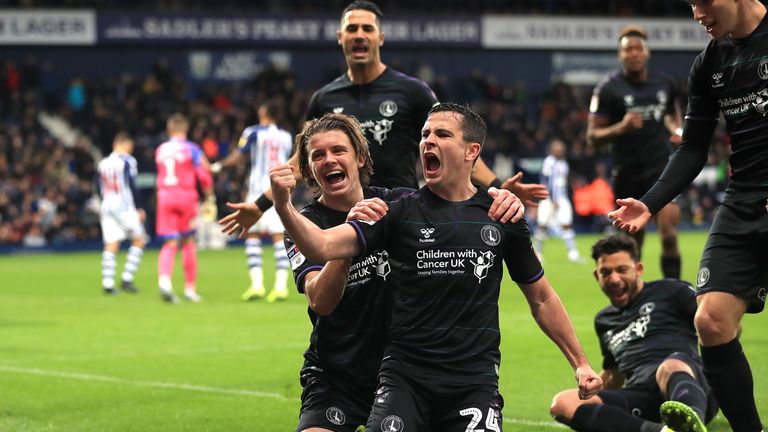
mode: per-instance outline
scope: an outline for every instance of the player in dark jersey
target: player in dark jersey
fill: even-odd
[[[768,122],[768,59],[768,25],[765,6],[759,0],[688,0],[695,19],[705,27],[712,40],[694,61],[688,81],[688,107],[684,122],[682,143],[655,184],[640,200],[632,199],[618,200],[619,209],[609,214],[616,226],[632,233],[645,226],[648,220],[695,178],[705,164],[715,127],[722,113],[731,142],[730,166],[732,173],[723,201],[712,225],[702,257],[696,283],[699,304],[695,319],[707,378],[734,432],[757,432],[763,430],[754,400],[752,372],[738,338],[741,319],[745,313],[758,313],[764,308],[768,283],[768,253],[764,250],[768,237],[768,215],[765,208],[768,195],[768,149],[766,145]]]
[[[626,235],[611,235],[598,241],[592,248],[592,256],[596,264],[594,275],[603,292],[612,303],[598,312],[595,318],[595,326],[603,356],[603,368],[601,373],[606,389],[590,400],[578,400],[575,389],[564,391],[555,396],[551,409],[552,416],[578,431],[591,432],[612,431],[635,432],[653,432],[665,430],[660,422],[660,407],[667,399],[676,412],[663,419],[675,431],[706,431],[701,419],[710,421],[717,411],[717,405],[704,378],[701,361],[697,351],[696,333],[692,322],[696,309],[695,292],[691,286],[679,280],[669,279],[647,282],[642,281],[643,269],[636,242]]]
[[[581,398],[592,397],[602,386],[601,380],[589,365],[562,304],[543,274],[543,270],[531,247],[530,236],[524,220],[500,225],[489,218],[490,198],[470,182],[471,168],[480,153],[485,135],[485,122],[467,107],[451,104],[439,104],[432,109],[422,130],[421,161],[427,186],[392,203],[387,214],[377,222],[354,221],[325,230],[320,229],[290,205],[290,193],[297,183],[290,165],[274,168],[270,175],[278,213],[291,237],[308,258],[323,261],[353,257],[381,248],[387,250],[392,271],[386,280],[393,293],[393,308],[374,404],[365,430],[378,431],[426,430],[457,431],[473,430],[479,424],[490,430],[501,430],[502,399],[498,392],[499,345],[498,302],[503,260],[531,306],[532,313],[543,330],[560,348],[575,370]]]
[[[428,85],[419,79],[394,70],[381,61],[380,47],[384,44],[384,35],[381,31],[382,11],[371,1],[359,0],[352,2],[342,11],[337,43],[342,47],[348,70],[342,75],[316,92],[311,99],[306,116],[307,121],[329,112],[350,114],[358,118],[371,145],[371,154],[376,168],[371,181],[372,186],[418,188],[416,168],[418,157],[419,131],[430,108],[437,103],[437,98]],[[546,187],[539,184],[525,184],[520,181],[522,171],[502,183],[480,158],[472,173],[473,182],[486,188],[490,186],[507,189],[518,195],[527,206],[536,206],[538,201],[547,197]],[[263,211],[271,207],[272,191],[268,190],[248,209],[258,221]],[[290,163],[297,165],[294,157]]]
[[[298,290],[306,295],[310,306],[308,312],[314,327],[301,372],[302,404],[297,431],[353,431],[367,420],[373,400],[390,311],[391,293],[381,285],[391,271],[385,250],[375,250],[352,259],[325,262],[309,260],[295,246],[289,236],[285,239]],[[358,122],[353,117],[342,114],[328,114],[318,119],[308,121],[296,139],[300,171],[308,185],[319,190],[321,195],[302,210],[302,214],[321,228],[327,228],[343,224],[349,215],[374,220],[387,208],[384,202],[415,191],[407,188],[389,189],[366,186],[373,170],[367,142]],[[523,214],[522,204],[508,191],[492,191],[495,200],[489,213],[501,222],[520,220]],[[368,201],[366,205],[354,206],[360,200]],[[375,211],[369,214],[369,204]]]
[[[650,56],[645,30],[636,26],[629,26],[620,31],[618,55],[623,69],[610,74],[596,86],[591,100],[587,131],[587,141],[593,145],[611,144],[611,155],[613,164],[612,179],[614,195],[621,198],[642,195],[651,187],[665,166],[672,151],[671,143],[680,144],[680,117],[676,102],[679,93],[672,79],[666,75],[649,70],[647,62]],[[681,261],[677,241],[677,227],[681,214],[676,203],[669,203],[660,210],[654,219],[659,232],[662,247],[661,258],[661,268],[664,276],[670,278],[680,278]],[[645,230],[640,230],[633,234],[642,255]]]

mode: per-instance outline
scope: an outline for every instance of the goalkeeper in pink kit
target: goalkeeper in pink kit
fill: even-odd
[[[164,241],[159,256],[159,287],[162,299],[170,303],[177,303],[178,299],[173,290],[172,283],[172,276],[177,249],[181,246],[185,279],[184,299],[198,303],[201,299],[196,290],[197,263],[195,237],[199,196],[197,186],[198,182],[205,196],[203,207],[203,217],[215,218],[216,207],[212,181],[208,163],[200,147],[186,138],[190,123],[183,115],[176,113],[169,117],[167,124],[168,140],[160,145],[155,152],[155,160],[157,168],[157,198],[156,235]]]

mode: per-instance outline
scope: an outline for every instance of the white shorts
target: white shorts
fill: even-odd
[[[251,233],[264,233],[272,235],[275,234],[283,234],[284,228],[280,219],[274,207],[272,207],[265,212],[256,224],[251,227],[248,232]]]
[[[146,232],[144,227],[140,220],[137,210],[124,210],[126,211],[111,212],[109,211],[101,213],[100,221],[102,232],[102,236],[104,243],[112,243],[121,241],[127,238],[135,239],[140,238],[146,239]]]
[[[570,226],[573,222],[573,216],[572,205],[568,199],[559,199],[557,209],[550,198],[542,200],[539,204],[537,218],[537,223],[542,226]]]

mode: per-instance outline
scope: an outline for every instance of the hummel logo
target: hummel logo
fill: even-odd
[[[431,234],[436,230],[433,228],[424,228],[420,230],[420,231],[424,237],[425,238],[430,238]]]

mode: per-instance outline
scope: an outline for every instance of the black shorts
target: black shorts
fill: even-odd
[[[616,198],[626,198],[630,197],[638,199],[644,195],[653,185],[662,173],[665,166],[665,162],[659,162],[661,163],[645,167],[623,167],[614,171],[612,178],[612,189]]]
[[[311,371],[301,376],[301,383],[303,390],[301,397],[301,407],[297,429],[298,432],[311,427],[318,427],[337,432],[353,432],[360,426],[365,425],[371,409],[375,387],[375,383],[364,385],[351,383],[348,379],[328,375],[318,372]]]
[[[710,231],[702,256],[696,283],[697,295],[713,291],[730,293],[744,300],[747,305],[747,313],[759,313],[764,309],[768,284],[768,217],[764,209],[756,211],[752,208],[748,211],[729,204],[725,204],[720,206]]]
[[[615,390],[604,390],[598,394],[605,404],[615,406],[644,419],[655,422],[661,422],[659,408],[666,399],[659,388],[655,378],[657,369],[662,362],[658,362],[638,369],[626,383],[623,388]],[[708,424],[718,411],[718,405],[703,373],[703,366],[700,359],[692,357],[684,353],[675,352],[670,355],[665,359],[677,359],[686,363],[694,370],[696,379],[701,385],[707,396],[707,405],[704,422]]]
[[[366,427],[366,432],[434,431],[449,432],[463,432],[471,430],[501,431],[503,400],[496,385],[439,383],[429,379],[410,376],[393,369],[388,369],[381,372],[373,408]]]

